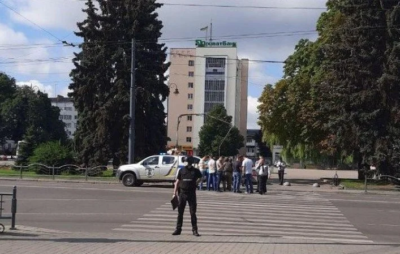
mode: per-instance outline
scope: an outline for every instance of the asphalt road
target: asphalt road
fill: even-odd
[[[23,181],[0,181],[0,193],[11,192],[13,186],[17,184],[18,192],[18,204],[17,225],[21,225],[56,230],[72,232],[100,232],[105,233],[110,232],[114,229],[150,214],[171,199],[172,189],[171,185],[160,186],[145,186],[138,188],[127,188],[117,184],[105,185],[101,184],[37,182]],[[319,193],[323,201],[337,207],[347,220],[359,231],[369,239],[376,242],[400,243],[400,195],[388,195],[333,193]],[[289,194],[298,195],[298,192],[290,191],[284,191]],[[10,202],[6,202],[5,210],[9,211]],[[282,188],[274,185],[269,189]],[[221,193],[219,197],[230,194]],[[269,195],[275,195],[273,190]],[[246,195],[242,194],[245,200]]]

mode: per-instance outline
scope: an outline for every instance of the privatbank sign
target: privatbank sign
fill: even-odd
[[[197,47],[235,47],[237,46],[236,42],[229,42],[225,41],[219,42],[209,41],[211,42],[200,40],[196,40],[195,44],[196,44]]]

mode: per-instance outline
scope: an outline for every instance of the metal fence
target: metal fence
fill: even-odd
[[[9,219],[11,220],[11,230],[15,230],[16,229],[15,227],[17,208],[17,196],[16,198],[17,192],[17,187],[15,186],[14,185],[12,193],[0,193],[0,220]],[[4,214],[3,210],[4,212],[5,197],[6,197],[9,196],[11,197],[11,215]],[[0,233],[3,233],[5,229],[4,225],[0,223]]]
[[[82,167],[77,165],[50,166],[38,163],[27,165],[13,165],[8,175],[3,173],[2,176],[16,177],[20,179],[29,178],[36,178],[56,180],[59,179],[71,180],[75,180],[79,179],[87,181],[91,179],[113,181],[118,181],[114,176],[114,170],[109,168],[106,166]]]

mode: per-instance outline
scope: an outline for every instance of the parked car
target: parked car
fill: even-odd
[[[140,186],[146,182],[174,182],[178,173],[179,169],[185,166],[186,155],[171,155],[163,154],[161,155],[154,155],[146,158],[138,163],[132,164],[123,165],[118,168],[116,173],[116,177],[121,181],[124,186]],[[195,160],[195,167],[199,162],[201,158],[194,156]]]

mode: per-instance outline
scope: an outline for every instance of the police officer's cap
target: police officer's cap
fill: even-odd
[[[187,161],[188,165],[190,165],[194,164],[195,161],[194,158],[195,157],[189,156],[186,158],[186,163]]]

